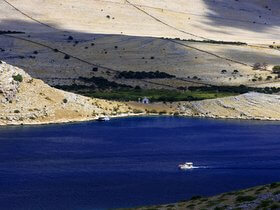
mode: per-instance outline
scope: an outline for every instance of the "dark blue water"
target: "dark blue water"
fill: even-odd
[[[156,118],[136,118],[116,119],[102,123],[95,122],[61,125],[10,127],[0,128],[0,209],[68,209],[90,209],[122,207],[167,203],[189,198],[195,195],[210,195],[257,185],[280,181],[280,123],[239,121],[162,117]],[[207,167],[185,172],[177,169],[178,164],[187,161],[192,161],[195,165]]]

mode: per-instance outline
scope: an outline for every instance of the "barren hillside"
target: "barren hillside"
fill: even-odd
[[[154,88],[173,88],[207,84],[214,85],[222,85],[279,86],[279,80],[276,75],[271,72],[272,67],[279,64],[279,41],[278,37],[280,30],[279,22],[280,18],[279,11],[280,3],[272,0],[263,1],[257,0],[250,1],[220,0],[194,0],[186,1],[178,0],[170,1],[132,0],[128,1],[124,0],[103,1],[97,0],[65,1],[35,0],[37,1],[0,0],[0,26],[2,33],[0,37],[0,58],[10,64],[25,68],[31,76],[42,79],[50,85],[84,85],[82,78],[102,77],[109,81],[134,87],[138,86],[149,89]],[[137,72],[141,71],[164,72],[175,76],[175,78],[155,78],[146,80],[119,78],[118,74],[123,71]],[[268,64],[266,71],[253,71],[252,67],[256,62]],[[205,42],[194,42],[189,39],[203,41]],[[4,33],[8,31],[24,33]],[[162,39],[160,37],[177,39]]]
[[[133,115],[133,109],[125,104],[116,102],[109,102],[104,100],[92,99],[52,88],[40,80],[32,78],[21,69],[9,65],[5,63],[1,62],[0,67],[0,125],[31,124],[52,123],[78,121],[93,120],[105,115],[117,116],[121,116],[122,114]]]
[[[241,119],[264,120],[280,120],[280,95],[272,95],[250,92],[252,93],[248,93],[232,97],[228,97],[217,99],[205,100],[196,102],[186,103],[180,104],[179,109],[182,114],[184,113],[188,116],[195,116],[215,118],[234,119]]]
[[[256,93],[249,93],[233,97],[226,97],[217,99],[189,102],[144,104],[135,102],[130,102],[124,103],[91,98],[78,95],[53,88],[46,84],[42,81],[31,77],[23,70],[5,63],[1,61],[0,66],[0,125],[29,124],[55,123],[77,121],[94,120],[101,116],[112,116],[110,117],[141,115],[145,114],[157,115],[161,114],[172,115],[210,117],[214,118],[243,119],[274,120],[280,120],[280,95],[271,95]]]
[[[1,6],[1,18],[5,29],[23,30],[27,32],[38,32],[37,29],[31,26],[16,24],[17,21],[32,22],[35,20],[40,23],[45,23],[44,31],[53,31],[52,29],[68,30],[86,33],[111,34],[117,34],[143,36],[181,38],[204,38],[217,40],[238,41],[263,44],[271,44],[274,42],[278,42],[280,11],[279,2],[271,0],[256,0],[246,1],[242,0],[238,1],[232,0],[191,0],[187,1],[179,0],[170,1],[166,0],[114,0],[110,1],[96,0],[83,0],[79,1],[71,0],[66,1],[40,0],[33,1],[29,0],[2,0],[0,4]],[[16,22],[10,25],[4,23],[10,20],[15,20]]]

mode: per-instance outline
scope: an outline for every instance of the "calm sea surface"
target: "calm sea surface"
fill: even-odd
[[[77,210],[100,209],[120,207],[129,207],[173,202],[189,198],[195,195],[202,195],[207,196],[257,185],[280,181],[280,123],[248,121],[234,121],[203,119],[162,117],[149,117],[145,118],[132,118],[114,119],[105,123],[95,122],[59,125],[10,127],[0,127],[0,209],[46,209],[53,210],[58,209]],[[181,171],[177,169],[177,165],[186,161],[190,161],[201,168],[190,171]]]

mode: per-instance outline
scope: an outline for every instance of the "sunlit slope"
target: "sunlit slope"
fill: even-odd
[[[5,51],[0,54],[3,60],[13,65],[21,67],[34,77],[42,79],[50,85],[70,85],[74,83],[79,84],[79,77],[103,77],[112,81],[133,86],[137,85],[144,88],[161,88],[167,86],[155,85],[154,83],[173,86],[174,87],[194,85],[198,83],[204,84],[223,85],[238,85],[242,84],[251,85],[266,84],[272,81],[274,85],[278,80],[273,79],[277,76],[270,71],[255,71],[251,69],[255,62],[267,62],[269,69],[278,64],[280,52],[267,48],[263,48],[247,46],[223,45],[215,44],[166,40],[146,37],[138,37],[111,35],[78,34],[70,33],[74,40],[68,41],[69,33],[32,34],[30,38],[28,34],[18,35],[14,35],[14,37],[4,37],[0,38],[0,44]],[[142,80],[116,78],[118,72],[131,71],[135,72],[146,71],[158,71],[167,73],[178,77],[165,80],[157,79],[148,80],[153,83],[147,83]],[[70,55],[70,59],[65,59],[65,54]],[[92,71],[98,64],[98,71]],[[182,80],[192,81],[192,84]],[[59,52],[55,52],[54,49],[59,49]],[[266,79],[271,76],[271,80]]]
[[[105,1],[95,0],[82,0],[78,1],[74,0],[61,1],[53,0],[13,0],[3,1],[0,1],[0,13],[1,29],[12,30],[20,30],[36,32],[48,31],[58,29],[90,33],[115,34],[120,34],[142,36],[182,38],[189,39],[209,39],[233,41],[241,41],[251,43],[262,43],[271,44],[274,42],[279,42],[280,26],[279,28],[280,16],[280,2],[269,0],[265,1],[257,0],[246,1],[242,0],[237,1],[233,0],[187,0],[120,0]],[[32,25],[22,24],[21,21],[35,22],[35,21],[43,23],[51,27],[32,27]]]
[[[273,1],[197,0],[171,0],[142,0],[106,1],[84,0],[77,1],[37,0],[33,1],[27,0],[0,0],[0,25],[1,31],[15,31],[26,32],[22,34],[0,35],[0,59],[10,64],[23,68],[33,77],[42,79],[50,85],[63,85],[82,84],[79,78],[103,77],[108,80],[134,87],[139,86],[143,88],[173,88],[207,84],[222,85],[279,86],[279,79],[276,74],[272,74],[272,66],[279,65],[280,49],[279,37],[280,29],[279,1]],[[119,78],[118,73],[124,71],[159,71],[173,75],[177,78],[144,80]],[[196,42],[161,39],[161,37],[201,40],[221,40],[235,42],[246,42],[250,45],[239,45],[233,44]],[[267,63],[268,67],[266,71],[253,71],[252,66],[256,63]],[[93,71],[97,66],[99,71]],[[273,45],[273,49],[268,46]],[[69,58],[65,59],[66,54]]]

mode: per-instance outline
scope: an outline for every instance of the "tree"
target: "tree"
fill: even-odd
[[[267,68],[268,64],[265,62],[261,63],[255,63],[253,66],[253,70],[267,70]]]
[[[261,64],[259,63],[255,63],[253,66],[253,70],[259,70],[261,68]]]
[[[13,76],[12,76],[15,81],[22,82],[23,80],[23,79],[22,75],[18,74]]]
[[[276,66],[274,66],[272,70],[273,70],[273,73],[278,74],[280,74],[280,66],[278,65]]]

